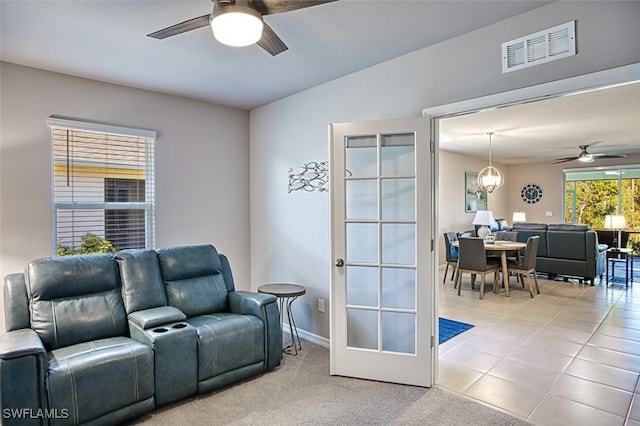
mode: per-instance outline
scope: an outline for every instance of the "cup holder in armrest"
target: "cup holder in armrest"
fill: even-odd
[[[160,328],[154,328],[153,331],[157,333],[164,333],[170,330],[167,329],[169,328],[162,327],[158,327]]]
[[[177,329],[181,329],[187,327],[187,324],[185,323],[180,323],[173,325],[172,328]]]

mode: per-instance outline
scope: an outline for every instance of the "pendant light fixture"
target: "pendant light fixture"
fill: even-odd
[[[497,168],[492,165],[492,159],[491,155],[492,147],[492,136],[494,132],[489,132],[485,133],[489,136],[489,165],[481,170],[478,175],[478,185],[480,189],[485,191],[488,193],[492,193],[503,185],[504,179],[502,172]]]

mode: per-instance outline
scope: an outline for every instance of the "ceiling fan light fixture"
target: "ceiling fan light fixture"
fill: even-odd
[[[261,14],[256,10],[247,6],[235,4],[216,4],[213,12],[210,16],[210,24],[215,38],[220,42],[226,45],[237,47],[247,46],[255,43],[261,39],[264,25]]]
[[[578,161],[585,163],[592,163],[595,161],[592,155],[588,154],[584,155],[581,155],[578,159]]]

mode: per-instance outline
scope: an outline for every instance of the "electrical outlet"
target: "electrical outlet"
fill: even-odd
[[[323,299],[318,299],[318,311],[324,313],[325,311],[325,300]]]

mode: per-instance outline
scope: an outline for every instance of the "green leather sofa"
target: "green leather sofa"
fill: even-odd
[[[29,262],[24,273],[7,275],[4,280],[5,333],[0,338],[0,411],[3,425],[20,424],[117,424],[141,415],[157,406],[197,393],[219,388],[275,368],[281,363],[282,340],[276,296],[250,292],[236,291],[228,259],[209,244],[148,250],[133,250],[110,254],[61,257],[40,259]]]
[[[574,224],[515,223],[511,229],[518,232],[517,241],[526,242],[529,237],[535,235],[540,237],[537,253],[536,272],[548,274],[551,279],[556,276],[571,277],[576,277],[581,281],[589,281],[593,286],[596,277],[601,279],[605,271],[605,258],[607,245],[599,244],[596,231],[590,230],[588,225]]]

